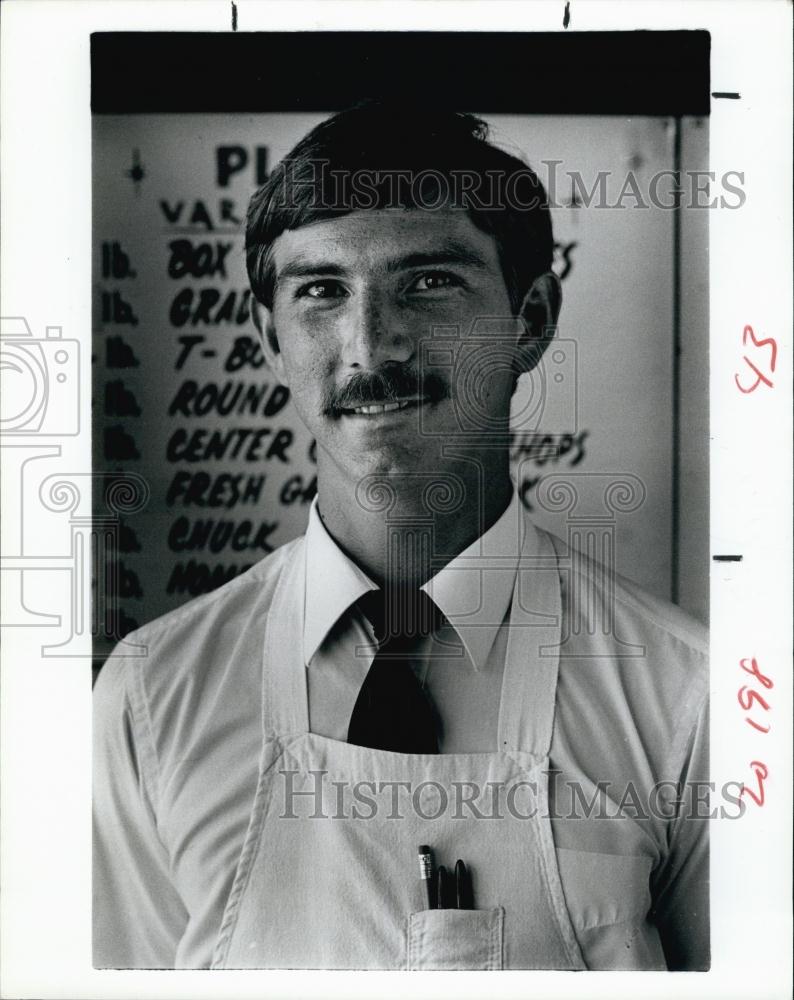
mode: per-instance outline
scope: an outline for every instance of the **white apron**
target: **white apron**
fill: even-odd
[[[309,733],[306,671],[301,656],[304,602],[304,559],[295,557],[283,571],[268,618],[264,658],[263,709],[264,744],[252,815],[215,950],[213,968],[446,969],[581,969],[585,966],[564,899],[549,817],[546,774],[553,727],[561,615],[560,589],[553,549],[542,531],[533,538],[544,568],[517,574],[499,714],[498,753],[419,755],[372,750]],[[472,871],[475,910],[427,910],[419,875],[417,845],[430,844],[437,862],[451,869],[460,857]],[[554,586],[526,586],[535,574],[554,573]]]

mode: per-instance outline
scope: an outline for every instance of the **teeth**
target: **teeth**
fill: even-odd
[[[385,412],[389,412],[407,407],[410,401],[400,401],[388,403],[367,405],[355,408],[354,412],[358,414],[376,414]]]

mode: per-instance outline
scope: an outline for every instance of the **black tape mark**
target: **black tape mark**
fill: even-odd
[[[711,95],[713,98],[722,99],[738,100],[742,98],[739,92],[712,92]]]
[[[722,562],[742,562],[743,556],[739,554],[726,554],[724,555],[715,555],[712,557],[713,561]]]
[[[569,0],[565,5],[564,15],[563,20],[563,28],[567,29],[570,23],[570,4]]]
[[[232,30],[235,31],[237,30],[237,8],[236,4],[232,1],[231,5],[232,9]]]

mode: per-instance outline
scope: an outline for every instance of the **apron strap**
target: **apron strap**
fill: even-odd
[[[306,670],[302,659],[305,604],[305,538],[300,538],[287,554],[275,591],[266,623],[263,658],[262,707],[262,726],[264,739],[288,738],[309,733],[308,696]]]
[[[498,741],[500,751],[522,751],[544,758],[548,755],[553,732],[562,614],[561,588],[557,556],[548,536],[526,517],[526,529],[513,592],[499,715]]]

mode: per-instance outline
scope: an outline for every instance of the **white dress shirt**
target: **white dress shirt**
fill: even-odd
[[[284,566],[305,558],[306,615],[302,637],[312,731],[344,740],[354,701],[373,654],[369,634],[359,613],[347,610],[373,584],[336,546],[313,510],[307,536],[287,544],[227,584],[130,634],[101,669],[94,693],[94,964],[99,967],[208,967],[250,817],[262,745],[263,640],[275,588]],[[559,586],[562,603],[562,634],[550,758],[558,782],[551,825],[568,908],[589,968],[614,968],[627,904],[645,886],[651,899],[646,932],[659,936],[670,968],[708,968],[708,847],[706,822],[680,811],[665,816],[643,811],[661,782],[689,788],[708,779],[707,647],[704,629],[678,609],[573,553],[552,537],[558,572],[542,574],[545,586]],[[492,751],[507,630],[505,618],[526,516],[515,498],[502,517],[473,545],[428,581],[427,589],[451,623],[433,637],[417,663],[442,723],[441,747],[444,752]],[[621,816],[615,823],[580,818],[579,794]],[[610,621],[597,620],[598,608],[609,604]],[[460,655],[439,656],[442,641]],[[133,644],[144,649],[146,656],[125,655]],[[370,649],[357,656],[359,642]]]

